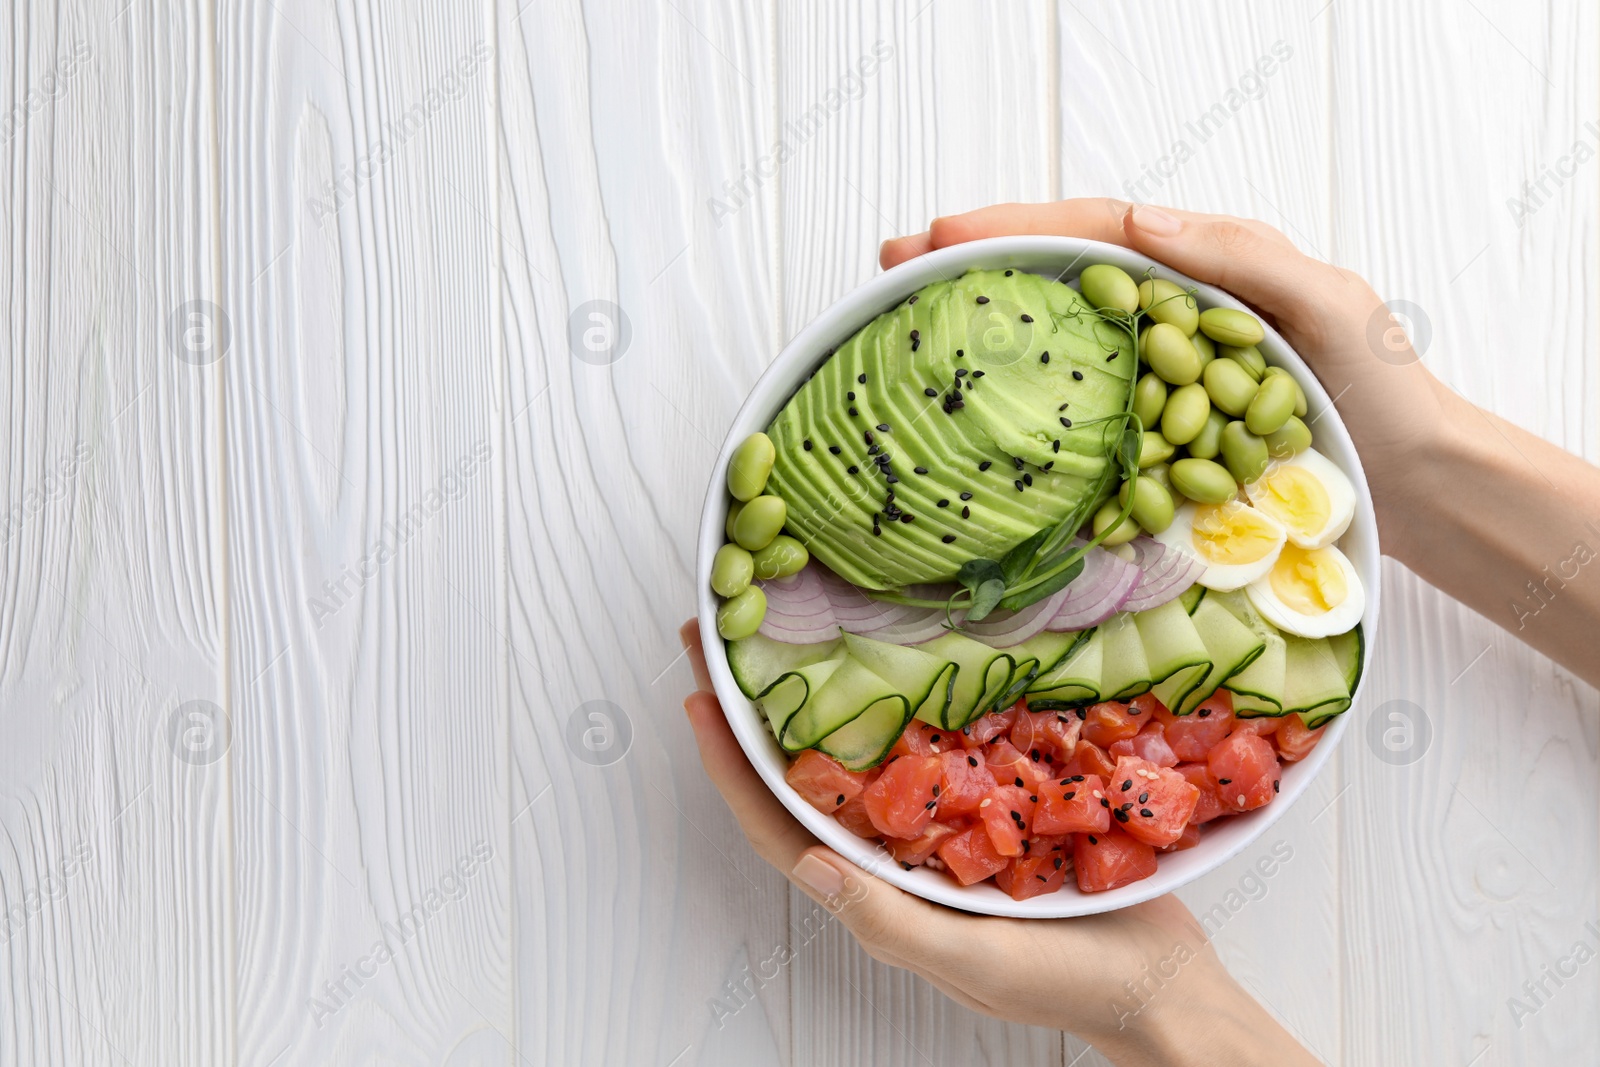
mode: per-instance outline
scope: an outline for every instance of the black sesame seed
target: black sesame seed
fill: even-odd
[[[1148,808],[1141,808],[1139,813],[1143,817],[1149,818],[1154,817],[1154,813]]]
[[[977,759],[974,757],[969,755],[967,758],[968,760],[969,766],[974,767],[978,766]]]
[[[834,455],[840,455],[842,450],[838,445],[829,446],[829,452]]]
[[[881,432],[889,432],[890,428],[888,424],[882,423],[877,424],[877,429]]]
[[[847,400],[852,401],[856,400],[856,393],[850,390],[847,394]]]
[[[859,384],[865,384],[867,380],[866,374],[864,372],[857,375],[857,380]]]
[[[908,305],[915,304],[919,298],[918,295],[913,295],[907,301]]]
[[[970,507],[963,506],[961,514],[964,519],[970,518]]]
[[[958,368],[955,372],[955,376],[959,378],[964,376],[969,372],[964,368]]]
[[[1030,794],[1029,798],[1031,802],[1036,803],[1038,802],[1038,796]]]
[[[885,479],[888,484],[897,484],[899,480],[898,477],[892,474],[888,474]]]
[[[1088,836],[1088,840],[1091,845],[1095,845],[1098,844],[1098,839],[1092,834]]]
[[[933,734],[930,738],[930,743],[937,744],[941,739],[939,734]],[[936,785],[934,789],[936,796],[939,787]]]
[[[1083,707],[1080,707],[1074,710],[1080,721],[1086,720],[1087,714],[1087,709]]]
[[[1132,786],[1132,780],[1125,780],[1120,788],[1124,791],[1129,790]]]
[[[1118,810],[1125,812],[1129,810],[1133,807],[1133,802],[1128,802],[1121,805]]]
[[[1077,790],[1063,792],[1063,801],[1069,801],[1075,798]]]
[[[1075,380],[1079,381],[1083,380],[1083,376],[1082,372],[1077,370],[1072,370],[1072,376]]]
[[[1013,464],[1017,470],[1022,470],[1024,466],[1024,461],[1019,457],[1013,457]]]
[[[1024,483],[1019,479],[1014,481],[1014,485],[1017,491],[1020,492],[1024,491]]]
[[[1016,821],[1020,823],[1022,820],[1021,814],[1013,809],[1010,813],[1011,817]]]
[[[1013,275],[1013,270],[1007,270],[1004,272],[1005,276],[1009,277]]]
[[[1060,446],[1060,440],[1056,438],[1053,442],[1052,448],[1053,452],[1059,452]]]
[[[920,337],[920,332],[916,329],[912,329],[909,334],[910,338],[913,340],[918,340]]]
[[[813,443],[808,439],[803,441],[803,446],[804,450],[809,452],[813,450]]]
[[[1014,780],[1016,786],[1020,788],[1024,785],[1023,780],[1019,775]]]
[[[1232,779],[1230,778],[1219,778],[1218,781],[1220,785],[1227,785],[1231,783]]]
[[[880,447],[876,444],[872,444],[868,450],[868,456],[877,456],[880,451]],[[881,457],[875,461],[881,466],[886,460]]]
[[[939,391],[931,387],[924,388],[924,394],[929,397],[936,397]]]
[[[973,372],[972,378],[982,378],[986,372],[981,370],[978,370]]]
[[[1024,313],[1020,317],[1021,321],[1025,323],[1031,323],[1035,320],[1029,315]]]
[[[955,351],[955,355],[958,359],[964,357],[964,350],[959,349]]]
[[[1031,843],[1025,839],[1021,844],[1024,854],[1026,854],[1031,851]],[[1035,876],[1038,877],[1043,878],[1043,876]]]
[[[1086,781],[1086,775],[1076,775],[1071,778],[1071,781],[1081,783]]]
[[[858,415],[858,410],[853,406],[848,409],[848,414],[853,417]]]
[[[986,460],[981,462],[978,466],[979,471],[982,472],[987,471],[992,465],[991,461]]]
[[[952,534],[945,534],[941,539],[943,543],[948,544],[953,543],[956,539],[956,535]]]
[[[976,299],[976,303],[980,305],[986,304],[989,302],[989,298],[985,296],[978,296]]]
[[[1058,408],[1058,412],[1064,411],[1069,407],[1069,402],[1063,402]]]
[[[1280,780],[1274,780],[1273,785],[1275,795],[1280,791]]]
[[[907,514],[900,514],[900,521],[903,523],[908,523],[913,522],[914,516]]]
[[[965,491],[960,494],[960,499],[964,501],[969,501],[974,496],[970,491]]]
[[[913,468],[915,474],[921,475],[925,475],[929,473],[927,468],[921,466],[917,466]]]
[[[859,474],[859,466],[852,465],[847,468],[847,472],[852,475]]]
[[[1042,467],[1041,470],[1047,472],[1048,472],[1053,468],[1054,460],[1046,462]]]
[[[1060,416],[1059,421],[1064,428],[1072,428],[1072,421],[1068,418],[1064,416]]]
[[[1148,791],[1141,793],[1137,799],[1140,804],[1144,804],[1148,802],[1149,798],[1149,794]]]
[[[1054,868],[1057,870],[1061,870],[1064,862],[1063,857],[1057,856],[1054,860]]]
[[[941,498],[936,502],[936,506],[940,508],[944,508],[949,506],[949,500],[945,498]]]
[[[1119,808],[1114,810],[1112,814],[1119,822],[1126,823],[1129,821],[1129,817],[1126,812]]]
[[[1208,717],[1211,713],[1211,709],[1203,707],[1198,710],[1197,715],[1201,718]]]
[[[1110,362],[1116,359],[1120,353],[1114,351],[1107,356],[1105,361]]]
[[[1110,806],[1109,800],[1105,798],[1101,798],[1100,801],[1102,807],[1109,808]]]
[[[912,352],[916,352],[919,348],[920,344],[920,340],[913,339],[910,344],[910,348]]]
[[[881,536],[881,529],[877,525],[873,525],[872,532],[874,536]]]
[[[931,800],[925,804],[925,810],[933,810],[936,806],[936,801]]]
[[[839,794],[837,798],[837,804],[841,805],[846,802],[846,798],[844,794]]]
[[[1023,480],[1026,486],[1033,486],[1033,479],[1031,473],[1024,473]]]

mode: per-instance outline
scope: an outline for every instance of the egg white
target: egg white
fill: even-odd
[[[1337,562],[1345,580],[1347,592],[1345,599],[1327,612],[1312,615],[1301,612],[1284,603],[1272,586],[1270,569],[1246,587],[1246,596],[1262,617],[1282,631],[1306,638],[1319,638],[1347,632],[1359,622],[1365,610],[1365,590],[1353,564],[1338,548],[1329,546],[1319,550],[1331,555]]]
[[[1273,462],[1259,479],[1245,486],[1245,493],[1255,507],[1269,513],[1285,527],[1289,541],[1299,547],[1308,549],[1328,547],[1348,530],[1355,512],[1356,494],[1350,479],[1331,461],[1317,451],[1308,448],[1297,455]],[[1329,511],[1325,521],[1316,529],[1299,529],[1290,516],[1281,515],[1271,509],[1271,499],[1266,488],[1275,473],[1287,467],[1299,468],[1312,477],[1322,486],[1329,499]]]
[[[1226,591],[1242,588],[1259,579],[1272,568],[1286,540],[1286,531],[1274,517],[1238,500],[1222,507],[1235,510],[1228,513],[1247,516],[1243,521],[1255,519],[1275,535],[1275,542],[1267,553],[1257,560],[1233,564],[1213,562],[1195,544],[1193,527],[1198,505],[1189,501],[1176,510],[1172,524],[1163,533],[1152,536],[1161,544],[1179,549],[1198,560],[1206,569],[1197,579],[1198,584],[1211,590]]]

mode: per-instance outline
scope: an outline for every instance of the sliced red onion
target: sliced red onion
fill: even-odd
[[[867,593],[818,565],[817,570],[838,625],[852,633],[895,644],[910,645],[929,640],[945,632],[945,613],[943,609],[903,605],[873,598]],[[907,595],[943,600],[949,593],[908,588]]]
[[[759,582],[767,601],[767,610],[757,631],[773,640],[793,644],[825,643],[839,638],[839,622],[834,613],[823,579],[816,568],[807,566],[793,576]]]
[[[1143,574],[1139,583],[1121,609],[1128,611],[1146,610],[1166,603],[1175,598],[1194,583],[1205,570],[1204,564],[1180,546],[1162,544],[1149,537],[1140,536],[1127,543],[1134,555],[1134,562]]]
[[[1044,631],[1053,620],[1071,593],[1076,582],[1045,598],[1015,612],[998,609],[978,623],[964,622],[961,627],[967,635],[994,648],[1005,648],[1020,644]]]
[[[1067,595],[1059,604],[1057,612],[1045,628],[1054,632],[1077,630],[1099,625],[1123,607],[1140,581],[1140,568],[1097,546],[1084,554],[1084,570],[1063,590]]]

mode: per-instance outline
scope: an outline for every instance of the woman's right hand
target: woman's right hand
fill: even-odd
[[[1419,468],[1417,449],[1439,439],[1447,425],[1446,406],[1455,398],[1420,364],[1404,332],[1369,285],[1355,274],[1303,255],[1279,230],[1258,221],[1138,205],[1110,199],[1073,199],[1055,203],[999,205],[936,220],[925,233],[884,242],[880,256],[884,269],[938,248],[988,237],[1025,234],[1050,234],[1086,238],[1130,247],[1196,279],[1222,288],[1260,311],[1308,362],[1337,407],[1362,457],[1382,528],[1405,521],[1399,513],[1413,496],[1405,483]],[[1314,404],[1306,419],[1313,424],[1320,414]]]

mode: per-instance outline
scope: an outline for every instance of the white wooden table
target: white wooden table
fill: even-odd
[[[4,114],[0,507],[0,1064],[1096,1064],[1076,1039],[981,1018],[867,957],[748,849],[702,772],[678,704],[691,679],[674,631],[691,610],[693,532],[713,451],[744,392],[790,334],[875,269],[878,241],[989,201],[1105,194],[1261,217],[1412,306],[1427,365],[1472,399],[1595,459],[1600,13],[1578,0],[1119,5],[1106,0],[845,3],[573,0],[336,4],[318,0],[15,0],[0,19]],[[1240,978],[1329,1063],[1474,1065],[1591,1063],[1600,1044],[1600,962],[1559,962],[1597,934],[1597,693],[1391,563],[1369,695],[1328,774],[1259,845],[1185,893]],[[1259,883],[1248,872],[1275,845],[1293,857]]]

